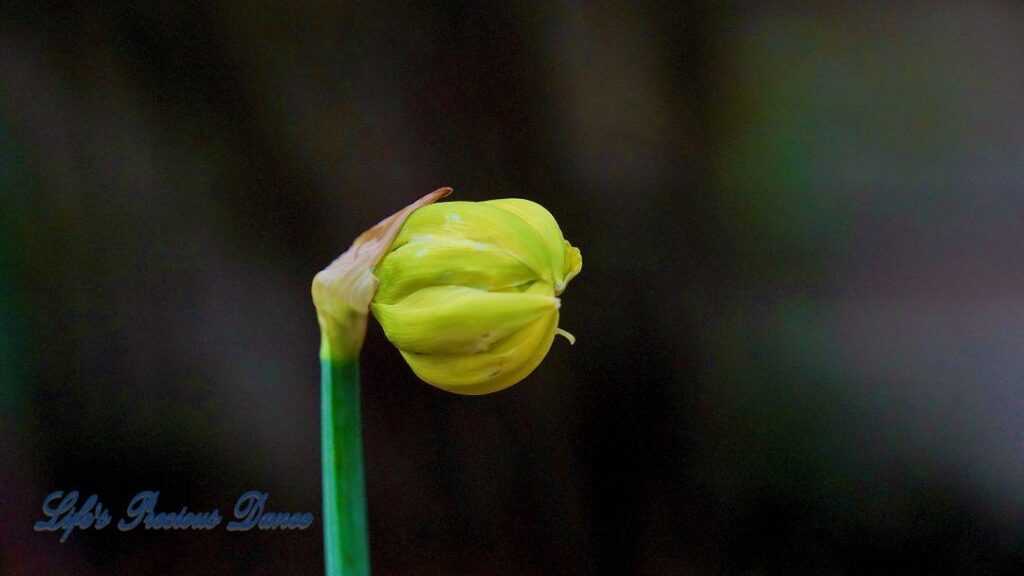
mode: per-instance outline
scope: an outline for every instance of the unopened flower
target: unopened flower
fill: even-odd
[[[520,199],[434,204],[451,193],[451,188],[440,188],[426,195],[359,235],[348,249],[313,277],[311,292],[321,333],[321,404],[324,558],[327,574],[369,575],[369,554],[361,432],[359,358],[371,309],[413,370],[426,382],[459,394],[484,394],[511,386],[532,372],[548,352],[556,333],[575,338],[558,328],[560,295],[582,266],[580,252],[566,241],[551,214],[535,203]]]
[[[546,355],[557,332],[574,342],[573,336],[558,328],[560,295],[582,266],[580,251],[565,240],[553,216],[539,204],[523,199],[505,199],[482,202],[451,202],[421,206],[408,217],[373,273],[380,280],[370,307],[386,335],[421,379],[440,388],[461,394],[483,394],[507,388],[530,374]]]

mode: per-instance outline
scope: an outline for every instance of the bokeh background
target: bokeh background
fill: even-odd
[[[364,229],[429,190],[452,185],[463,201],[522,195],[548,206],[584,257],[584,270],[564,295],[562,325],[580,338],[572,349],[560,339],[536,373],[511,390],[477,399],[449,395],[419,382],[372,323],[363,359],[365,436],[373,568],[378,575],[580,575],[1024,574],[1024,6],[1016,2],[820,3],[816,5],[719,2],[447,4],[218,2],[0,3],[0,575],[320,574],[321,528],[282,533],[76,531],[65,544],[31,529],[52,490],[96,492],[116,516],[138,490],[160,490],[161,509],[229,510],[245,490],[269,491],[273,510],[320,512],[317,330],[309,289],[311,278]]]

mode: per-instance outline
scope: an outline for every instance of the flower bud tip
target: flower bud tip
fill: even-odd
[[[574,335],[567,331],[561,328],[556,328],[555,333],[562,336],[568,340],[571,346],[575,344],[576,339]]]

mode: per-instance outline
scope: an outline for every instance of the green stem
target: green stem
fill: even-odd
[[[372,271],[384,255],[409,215],[419,207],[435,202],[451,193],[451,188],[440,188],[402,209],[361,234],[348,249],[313,277],[311,292],[321,332],[322,449],[325,556],[327,576],[370,576],[367,532],[365,486],[361,437],[358,359],[365,335],[370,305],[379,282]]]
[[[322,463],[323,493],[323,527],[325,547],[325,566],[327,576],[370,576],[363,454],[361,432],[360,390],[358,358],[333,359],[330,353],[331,343],[327,332],[334,332],[326,329],[323,336],[327,354],[321,353]]]

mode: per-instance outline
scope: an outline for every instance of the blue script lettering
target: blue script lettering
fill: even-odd
[[[121,519],[118,523],[118,530],[123,531],[130,531],[142,523],[147,530],[153,529],[157,530],[212,529],[221,523],[222,518],[217,509],[207,512],[190,512],[187,507],[183,507],[180,512],[156,512],[156,506],[160,492],[150,491],[145,491],[137,494],[130,502],[126,511],[127,518]]]
[[[44,514],[50,519],[37,521],[33,527],[35,531],[55,531],[63,529],[63,533],[60,538],[61,543],[65,542],[69,535],[75,528],[86,529],[90,528],[101,529],[110,523],[111,518],[108,512],[98,500],[98,496],[94,494],[85,500],[80,509],[76,509],[75,505],[80,495],[77,491],[72,491],[65,495],[60,491],[56,491],[49,494],[44,500],[42,508]]]
[[[246,531],[256,527],[261,530],[270,529],[306,529],[313,523],[313,513],[296,513],[266,512],[265,507],[269,494],[256,491],[249,491],[240,496],[234,508],[234,515],[237,520],[227,523],[227,531]]]

